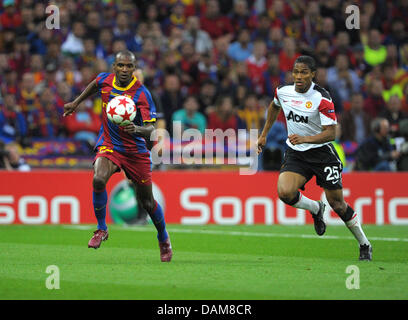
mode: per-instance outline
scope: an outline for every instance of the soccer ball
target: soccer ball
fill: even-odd
[[[124,96],[117,96],[108,102],[106,110],[107,116],[109,120],[117,125],[121,126],[125,126],[131,123],[134,119],[136,115],[136,107],[134,101],[128,97]]]

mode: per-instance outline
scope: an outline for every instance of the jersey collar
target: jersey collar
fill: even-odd
[[[113,85],[114,88],[121,91],[125,91],[130,89],[134,84],[137,80],[137,79],[134,75],[132,81],[130,82],[128,86],[124,87],[120,87],[115,84],[116,80],[116,76],[114,76],[112,85]]]

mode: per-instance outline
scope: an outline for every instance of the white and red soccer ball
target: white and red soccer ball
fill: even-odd
[[[124,96],[117,96],[110,100],[107,106],[106,110],[107,116],[109,120],[117,125],[121,126],[125,126],[131,123],[134,119],[136,115],[136,107],[134,101],[128,97]]]

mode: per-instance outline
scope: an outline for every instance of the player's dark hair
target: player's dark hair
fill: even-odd
[[[316,62],[314,58],[310,56],[305,55],[301,55],[303,56],[299,56],[295,61],[294,64],[298,63],[302,63],[308,66],[311,71],[316,71]]]
[[[128,50],[124,50],[119,52],[115,55],[115,63],[119,57],[122,56],[127,57],[134,60],[136,63],[136,57],[134,53]]]

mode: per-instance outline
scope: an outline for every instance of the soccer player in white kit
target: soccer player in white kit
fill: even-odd
[[[324,234],[326,227],[323,217],[325,206],[323,202],[309,199],[298,190],[303,190],[306,183],[314,176],[318,185],[323,188],[328,202],[332,208],[344,222],[359,243],[360,253],[359,260],[372,260],[372,246],[362,230],[357,214],[344,200],[341,172],[343,168],[340,160],[331,142],[335,139],[335,129],[337,122],[334,106],[329,93],[324,89],[313,82],[316,71],[316,62],[311,56],[300,56],[295,61],[292,73],[294,80],[294,84],[276,87],[274,98],[268,108],[267,119],[262,132],[257,142],[258,152],[260,154],[266,143],[266,136],[282,108],[287,122],[288,136],[286,142],[288,146],[279,175],[277,189],[279,198],[285,203],[293,207],[307,210],[312,214],[316,233],[320,236]]]

